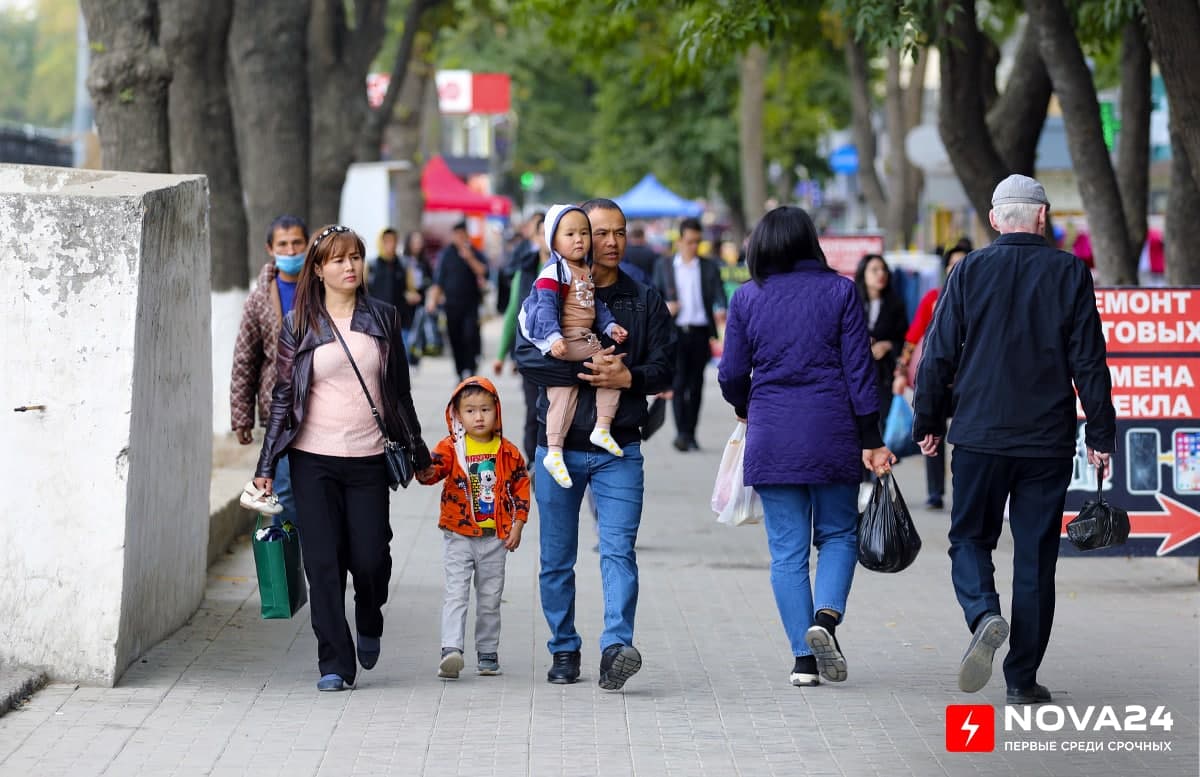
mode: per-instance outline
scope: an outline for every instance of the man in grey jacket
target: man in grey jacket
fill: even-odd
[[[1001,236],[991,245],[967,256],[948,280],[927,336],[917,380],[913,436],[926,455],[935,455],[950,414],[955,418],[947,440],[955,446],[952,467],[954,498],[949,535],[954,589],[973,635],[959,669],[958,686],[967,693],[981,690],[990,678],[994,653],[1010,635],[995,587],[992,556],[1002,530],[1007,500],[1014,546],[1011,640],[1004,666],[1008,704],[1048,703],[1052,695],[1035,677],[1049,642],[1055,603],[1055,576],[1066,492],[1071,478],[1077,428],[1076,389],[1087,420],[1085,436],[1089,460],[1103,480],[1115,445],[1115,419],[1105,345],[1091,275],[1078,258],[1050,246],[1043,237],[1049,205],[1043,186],[1029,176],[1011,175],[995,188],[989,220]]]

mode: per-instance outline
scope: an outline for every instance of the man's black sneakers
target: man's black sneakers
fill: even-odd
[[[846,660],[833,633],[827,626],[820,624],[815,624],[806,631],[805,640],[812,652],[820,676],[830,682],[844,682],[848,676]]]
[[[1012,705],[1022,705],[1046,703],[1052,701],[1051,692],[1045,686],[1035,683],[1032,687],[1024,689],[1008,688],[1006,694],[1006,703]]]
[[[628,679],[638,672],[642,665],[642,658],[638,650],[632,646],[616,643],[605,648],[602,653],[600,668],[599,686],[606,690],[620,690]]]
[[[581,655],[579,651],[554,652],[552,665],[547,675],[548,682],[555,684],[572,684],[578,681],[580,674],[580,667]]]
[[[972,639],[962,659],[958,675],[958,683],[960,690],[971,693],[976,692],[985,687],[991,677],[993,657],[997,649],[1003,645],[1008,636],[1010,626],[1000,614],[989,614],[980,619],[974,631]]]

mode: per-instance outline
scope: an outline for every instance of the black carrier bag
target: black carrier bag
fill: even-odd
[[[859,518],[858,545],[858,561],[864,568],[878,572],[893,573],[902,571],[912,564],[920,551],[922,543],[894,477],[889,472],[877,480],[866,508]]]
[[[1098,467],[1097,474],[1098,487],[1096,500],[1086,502],[1077,516],[1068,523],[1066,528],[1069,541],[1081,551],[1097,550],[1123,544],[1127,541],[1131,529],[1127,511],[1111,505],[1104,500],[1102,493],[1103,484],[1102,471]]]

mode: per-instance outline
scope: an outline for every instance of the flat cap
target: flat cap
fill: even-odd
[[[1043,186],[1035,179],[1024,175],[1014,174],[1006,178],[997,185],[993,193],[991,202],[993,206],[1018,203],[1044,205],[1048,206],[1049,202]]]

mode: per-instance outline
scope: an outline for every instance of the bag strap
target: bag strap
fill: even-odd
[[[378,411],[363,377],[346,343],[336,325],[330,316],[329,321],[330,326],[344,351],[354,371],[366,398],[370,406],[373,417],[381,432],[385,440],[389,439],[388,434]]]
[[[1096,465],[1097,485],[1097,503],[1104,503],[1103,492],[1103,474],[1104,468],[1103,464]]]

